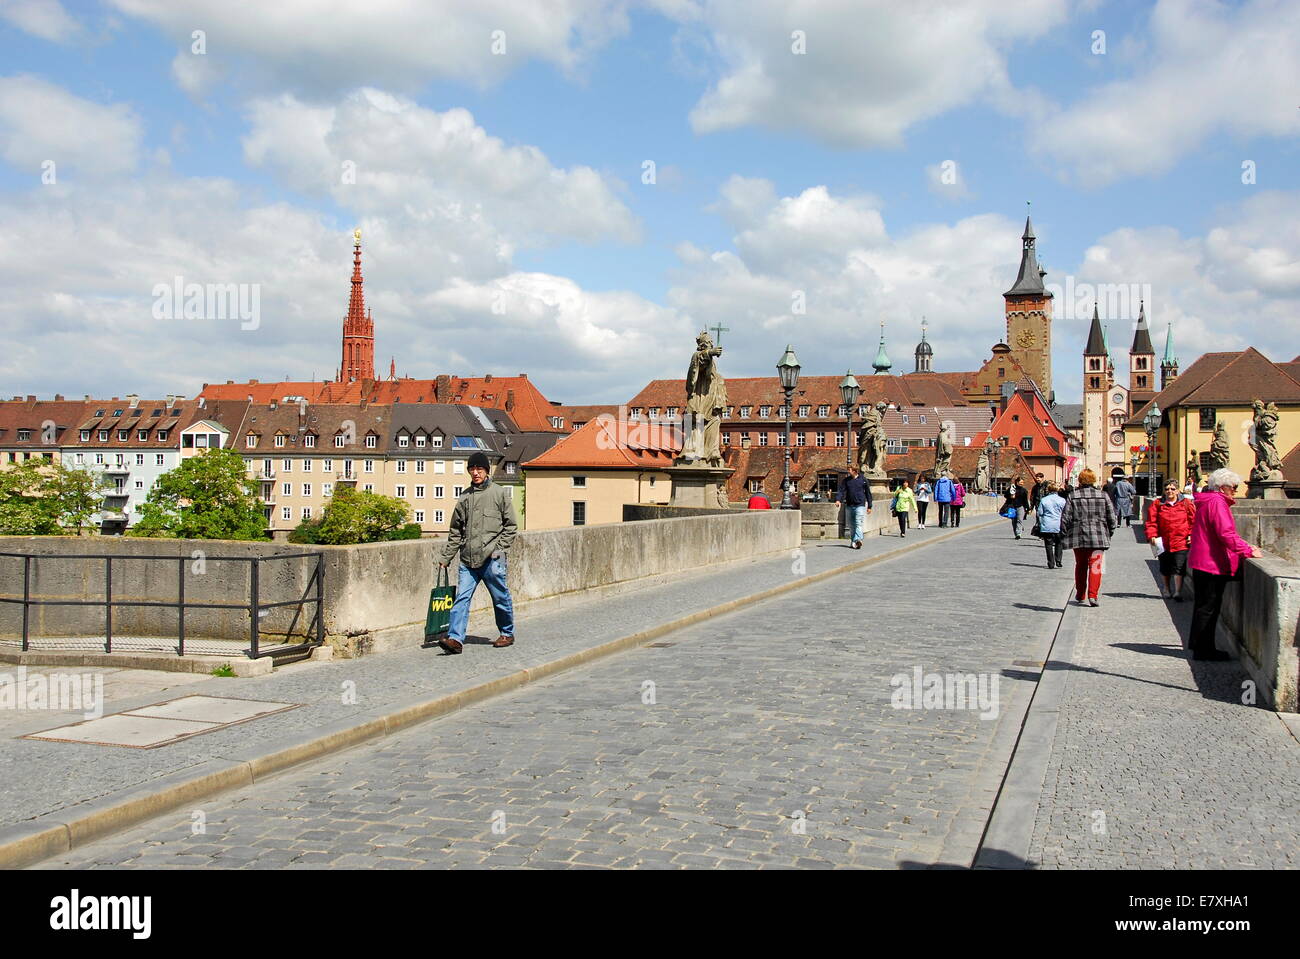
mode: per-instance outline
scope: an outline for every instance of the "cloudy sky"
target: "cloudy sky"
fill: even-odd
[[[1041,258],[1058,289],[1054,341],[1057,400],[1076,403],[1092,293],[1101,284],[1113,345],[1126,350],[1133,320],[1122,293],[1141,292],[1159,345],[1170,322],[1184,366],[1204,350],[1255,346],[1277,360],[1300,353],[1300,7],[1291,0],[1108,2],[1097,0],[855,0],[277,0],[273,4],[214,0],[0,0],[0,395],[195,395],[203,382],[333,376],[348,293],[352,229],[363,230],[367,299],[376,319],[376,366],[412,376],[527,372],[550,398],[570,403],[626,401],[650,378],[683,375],[695,330],[721,323],[726,376],[769,374],[789,341],[809,374],[869,370],[883,322],[895,370],[907,369],[925,316],[938,370],[973,369],[1004,334],[1001,293],[1013,283],[1027,201],[1031,201]],[[155,291],[176,281],[257,291],[257,319],[169,311]]]

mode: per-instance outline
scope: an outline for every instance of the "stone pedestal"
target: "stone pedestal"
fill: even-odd
[[[1262,480],[1253,480],[1247,483],[1247,499],[1282,500],[1286,499],[1285,486],[1285,480],[1280,474],[1274,473],[1270,478]]]
[[[889,483],[887,478],[866,477],[871,492],[873,512],[877,510],[887,510],[892,497],[892,493],[889,488]]]
[[[730,468],[718,468],[678,465],[667,469],[672,481],[671,506],[725,508],[730,506],[726,492],[726,484],[734,470]]]

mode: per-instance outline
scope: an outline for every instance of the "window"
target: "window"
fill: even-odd
[[[990,393],[990,386],[986,384],[986,385],[983,386],[983,391],[986,395]]]
[[[760,433],[758,438],[760,447],[764,447],[768,446],[769,436],[768,432],[765,431]]]
[[[310,497],[312,488],[310,483],[302,483],[302,495],[305,497]]]
[[[1111,414],[1110,419],[1112,427],[1122,427],[1124,422],[1124,414],[1119,412]]]
[[[639,419],[643,413],[643,408],[639,407],[631,407],[629,411],[629,415],[631,419]]]
[[[444,515],[445,515],[443,510],[434,510],[434,522],[437,524],[442,524],[444,521]]]
[[[815,435],[815,445],[819,447],[826,447],[826,433],[823,431],[818,431]]]
[[[803,419],[809,415],[810,406],[806,404],[798,406],[798,416]]]
[[[292,495],[292,484],[288,482],[284,482],[282,485],[282,491],[283,495],[288,496]]]
[[[312,433],[308,433],[304,435],[304,448],[315,448],[316,444],[316,435]]]
[[[364,491],[373,492],[374,490],[373,484],[368,483],[363,486]]]
[[[1147,369],[1147,358],[1143,356],[1139,356],[1135,358],[1136,360],[1136,369],[1141,370]]]
[[[1089,389],[1100,389],[1101,385],[1100,381],[1100,377],[1094,376],[1089,378]],[[987,386],[985,391],[987,392]]]
[[[420,499],[425,498],[426,487],[423,485],[417,485],[415,488],[415,498]]]
[[[328,473],[333,471],[333,460],[329,458],[323,460],[323,471]]]
[[[396,473],[405,473],[406,469],[407,461],[405,460],[396,460]]]
[[[586,521],[586,503],[575,501],[572,505],[572,521],[575,526],[585,525]]]
[[[845,434],[842,430],[835,433],[836,447],[842,447],[845,445]]]
[[[1147,376],[1143,375],[1139,375],[1137,378],[1137,385],[1139,389],[1145,389],[1147,386]]]
[[[777,416],[782,419],[786,417],[787,413],[787,407],[783,404],[777,408]]]
[[[334,448],[343,448],[345,445],[345,441],[346,437],[345,434],[339,433],[334,436]]]
[[[1033,437],[1027,436],[1022,438],[1020,445],[1021,449],[1025,451],[1031,451],[1033,447]]]
[[[322,483],[322,496],[326,498],[332,497],[333,493],[333,483],[327,482]]]
[[[282,472],[291,472],[292,463],[292,459],[284,459],[282,462]]]
[[[95,453],[95,461],[96,465],[100,465],[104,464],[104,453]]]
[[[142,442],[147,441],[148,437],[148,429],[142,430],[137,430],[137,440]]]
[[[374,459],[367,459],[362,462],[364,462],[363,471],[367,473],[374,473]]]
[[[722,432],[720,435],[721,445],[725,447],[730,445],[730,432]]]
[[[904,425],[908,425],[910,423],[909,414],[905,413],[901,415],[901,420]]]
[[[90,435],[90,430],[80,430],[80,441],[84,442],[89,441]]]
[[[668,417],[672,418],[676,418],[679,413],[679,408],[674,406],[675,407],[667,407],[667,413]]]
[[[408,447],[409,443],[409,437],[405,434],[403,434],[398,436],[398,447],[404,449]]]
[[[829,405],[818,405],[818,417],[824,417],[829,416],[829,412],[830,408]]]
[[[927,415],[921,414],[919,417],[919,423],[923,425],[927,423]]]
[[[446,472],[446,461],[442,460],[436,460],[434,463],[434,470],[435,474],[442,474]]]
[[[281,514],[283,521],[292,521],[292,512],[291,507],[287,506],[283,506]]]
[[[136,479],[135,482],[135,490],[143,490],[144,485],[143,480]]]
[[[164,454],[158,453],[160,454],[156,454],[156,460],[155,465],[160,466],[164,466]]]
[[[1122,431],[1117,430],[1112,432],[1110,438],[1112,445],[1118,446],[1122,446],[1124,441],[1124,436]]]
[[[658,419],[659,416],[660,408],[656,406],[649,408],[648,413],[649,419],[653,420]]]
[[[1019,418],[1020,419],[1018,414],[1013,414],[1012,418],[1013,422],[1019,422]]]
[[[427,437],[423,434],[418,434],[415,439],[415,447],[418,449],[424,449],[427,444]]]
[[[734,407],[730,405],[726,407],[724,416],[727,420],[733,418]]]
[[[98,430],[98,442],[107,442],[109,435],[109,430]]]
[[[377,437],[374,433],[366,435],[365,440],[365,446],[372,449],[377,447]]]
[[[750,494],[762,492],[762,478],[751,478],[748,482]]]
[[[779,432],[775,434],[777,440],[775,445],[779,447],[784,447],[786,438],[784,432]]]
[[[415,522],[420,524],[424,524],[425,520],[425,512],[422,510],[417,510],[414,515],[415,517]]]
[[[117,437],[118,441],[127,441],[129,438],[129,430],[121,429],[117,431]]]
[[[453,487],[453,496],[458,498],[462,495],[464,491],[464,487],[458,485]]]
[[[1112,400],[1115,405],[1124,405],[1124,396],[1122,392],[1117,392],[1112,395]]]
[[[747,431],[742,431],[740,434],[742,449],[746,442],[750,442],[750,433]]]
[[[998,377],[1001,378],[1005,377],[1005,368],[998,368]]]
[[[142,466],[145,464],[145,456],[142,452],[135,455],[135,465]]]
[[[1100,363],[1102,362],[1097,358],[1090,358],[1088,364],[1089,371],[1100,371],[1101,367]]]
[[[585,476],[574,475],[572,478],[572,486],[575,488],[585,488],[587,484],[587,477]]]
[[[443,436],[439,434],[431,437],[431,446],[434,448],[441,448],[443,445]]]
[[[258,435],[250,432],[246,437],[246,448],[256,448],[258,441]]]
[[[453,463],[453,474],[461,474],[465,473],[466,460],[455,460]]]
[[[397,485],[395,488],[395,494],[397,498],[405,498],[406,494],[406,489],[405,485]]]
[[[434,488],[434,498],[440,499],[445,498],[445,487],[441,485],[436,485]]]
[[[515,475],[517,471],[517,464],[514,462],[508,462],[505,466],[505,471],[507,475]]]
[[[795,434],[796,446],[802,447],[806,445],[806,432],[800,431]]]
[[[1211,407],[1200,407],[1199,412],[1200,431],[1214,432],[1217,416],[1217,408]]]
[[[302,508],[302,519],[307,520],[311,519],[312,512],[312,508],[309,506]]]
[[[75,462],[78,464],[84,464],[84,454],[78,451],[75,455]]]
[[[752,407],[742,405],[740,408],[740,418],[750,418],[752,411]],[[770,407],[764,407],[765,410],[770,410]],[[762,415],[767,415],[767,413],[763,413]]]
[[[277,448],[282,448],[286,445],[285,443],[286,439],[283,434],[277,434],[274,439],[274,446]]]
[[[313,461],[309,459],[304,459],[301,465],[301,472],[312,472],[312,467]]]

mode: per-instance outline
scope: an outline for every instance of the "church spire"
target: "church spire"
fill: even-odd
[[[358,228],[354,233],[354,263],[348,312],[343,324],[342,355],[339,378],[342,383],[358,379],[375,379],[373,319],[366,313],[364,301],[363,278],[361,268],[361,234]]]
[[[872,365],[877,373],[888,373],[892,366],[885,349],[884,322],[882,319],[881,324],[881,332],[878,352]]]
[[[1167,325],[1167,331],[1164,355],[1160,368],[1161,380],[1161,390],[1165,389],[1178,375],[1179,369],[1179,363],[1173,351],[1172,328],[1172,321]]]
[[[1140,301],[1140,309],[1133,342],[1130,353],[1136,355],[1147,355],[1154,356],[1155,351],[1150,336],[1145,314],[1144,301]]]
[[[1085,356],[1100,356],[1107,354],[1104,335],[1100,321],[1097,304],[1094,303],[1094,312],[1084,353]]]
[[[1025,227],[1022,237],[1022,258],[1016,281],[1012,288],[1006,292],[1004,296],[1023,295],[1033,295],[1042,296],[1046,291],[1042,280],[1045,273],[1038,264],[1036,253],[1036,235],[1033,228],[1031,218],[1027,215]]]
[[[921,340],[915,350],[915,373],[932,372],[933,347],[927,342],[926,334],[927,326],[924,316],[921,325]]]

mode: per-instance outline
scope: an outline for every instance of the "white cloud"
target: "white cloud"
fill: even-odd
[[[1032,94],[1013,90],[1007,75],[1006,52],[1013,44],[1038,37],[1066,19],[1066,0],[1035,0],[1012,4],[999,0],[972,0],[936,11],[933,5],[861,0],[716,0],[699,10],[700,25],[711,33],[713,54],[724,66],[719,77],[691,111],[691,122],[696,132],[713,132],[751,124],[810,134],[836,145],[856,147],[898,147],[910,126],[960,106],[986,100],[1015,113]],[[806,53],[794,53],[793,31],[803,31]]]
[[[56,43],[66,43],[78,37],[82,32],[81,25],[65,11],[58,0],[0,0],[0,17],[31,35]]]
[[[960,164],[953,160],[945,160],[925,167],[927,187],[932,193],[949,202],[954,202],[971,199],[972,195]]]
[[[46,161],[54,161],[57,172],[67,168],[89,175],[114,175],[133,170],[138,163],[142,134],[142,123],[130,108],[122,104],[104,105],[80,98],[61,87],[29,74],[0,78],[0,157],[15,167],[39,176]]]
[[[272,3],[233,4],[225,0],[110,0],[119,11],[159,26],[178,46],[180,62],[190,56],[192,30],[206,31],[206,54],[218,69],[229,70],[254,88],[295,91],[312,95],[330,95],[367,84],[414,93],[435,77],[489,85],[529,61],[541,60],[568,72],[577,71],[590,52],[628,29],[624,0],[556,0],[546,3],[520,3],[515,0],[424,0],[412,3],[375,2],[360,4],[347,0],[276,0]],[[181,62],[173,66],[180,82],[195,79],[190,68]]]
[[[1213,135],[1226,134],[1244,139],[1257,136],[1293,136],[1300,132],[1300,111],[1290,91],[1300,88],[1300,6],[1289,0],[1255,0],[1231,7],[1206,0],[1161,0],[1150,15],[1149,55],[1137,75],[1092,89],[1077,102],[1049,115],[1031,128],[1031,144],[1042,154],[1055,160],[1067,176],[1094,187],[1122,178],[1162,173]]]

